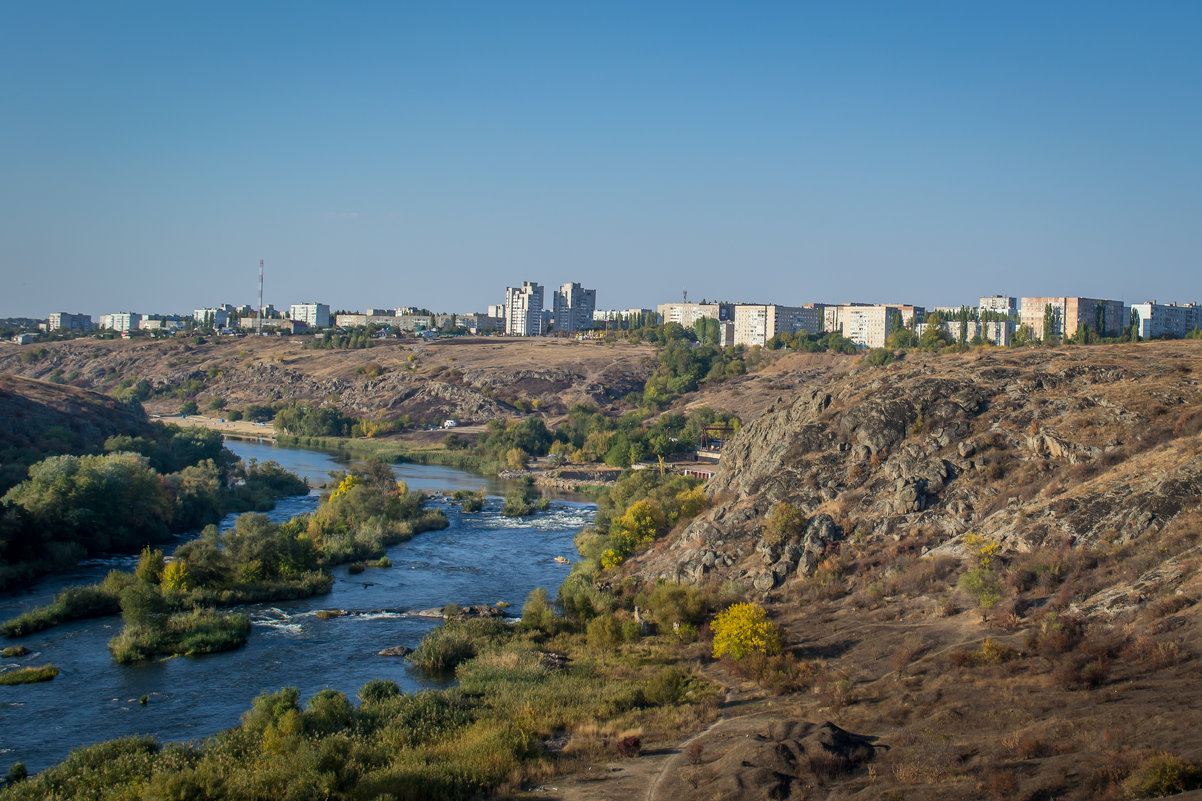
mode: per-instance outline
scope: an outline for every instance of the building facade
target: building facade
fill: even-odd
[[[739,304],[734,307],[733,334],[734,345],[763,346],[777,334],[785,333],[792,334],[802,330],[815,331],[820,330],[821,308],[819,304],[810,304],[810,308],[769,305]]]
[[[232,316],[230,310],[223,306],[211,308],[194,310],[193,315],[194,322],[200,327],[218,329],[229,327]]]
[[[505,334],[511,336],[540,336],[543,332],[543,286],[533,282],[524,282],[520,288],[506,287],[506,315]]]
[[[137,330],[142,319],[142,315],[137,313],[127,312],[102,315],[100,319],[100,327],[106,329],[123,333],[133,330]]]
[[[884,347],[890,334],[899,327],[909,327],[924,320],[926,315],[924,307],[907,304],[844,304],[839,306],[829,306],[824,309],[824,331],[837,331],[859,347],[872,348]]]
[[[1193,303],[1184,305],[1172,304],[1160,304],[1154,301],[1131,305],[1131,322],[1137,326],[1138,335],[1142,338],[1173,337],[1179,338],[1202,326],[1202,309]]]
[[[330,308],[327,304],[311,302],[310,303],[294,304],[290,306],[289,318],[295,321],[303,322],[311,328],[323,328],[331,326]]]
[[[1081,327],[1088,327],[1100,336],[1117,336],[1125,326],[1122,301],[1067,296],[1063,297],[1022,297],[1020,306],[1019,323],[1028,327],[1033,337],[1040,340],[1053,336],[1067,339],[1076,336]]]
[[[682,302],[676,303],[659,304],[656,310],[663,324],[675,322],[686,328],[692,328],[697,319],[708,318],[716,319],[720,321],[734,321],[734,304],[724,303],[709,303],[703,304]]]
[[[979,311],[984,312],[991,312],[1003,315],[1013,319],[1018,315],[1019,308],[1018,303],[1018,299],[1015,297],[997,295],[979,298]]]
[[[596,304],[596,289],[583,289],[580,283],[565,283],[554,293],[553,304],[554,325],[557,332],[576,332],[591,328]]]
[[[63,312],[49,313],[48,322],[48,331],[63,330],[71,331],[76,330],[89,330],[93,328],[94,324],[90,315],[80,313],[74,314]]]

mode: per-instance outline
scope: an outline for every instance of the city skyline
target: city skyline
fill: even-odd
[[[861,3],[830,8],[784,5],[610,4],[592,9],[537,3],[411,7],[215,3],[202,7],[64,2],[15,6],[6,12],[0,98],[12,121],[0,133],[0,317],[62,312],[174,312],[223,303],[256,303],[258,259],[266,259],[266,301],[279,307],[310,298],[351,310],[379,305],[420,305],[443,311],[481,310],[502,300],[504,287],[532,279],[552,288],[566,278],[596,288],[605,308],[635,307],[688,297],[764,303],[868,301],[960,305],[992,292],[1190,302],[1201,297],[1202,111],[1196,101],[1202,7],[1183,2],[1134,7]]]

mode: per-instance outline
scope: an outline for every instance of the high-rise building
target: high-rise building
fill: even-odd
[[[80,313],[74,314],[63,312],[49,313],[47,329],[51,331],[60,330],[89,330],[95,326],[90,315]]]
[[[1012,318],[1018,314],[1018,299],[1015,297],[997,295],[979,298],[979,310],[983,312],[995,312]]]
[[[119,332],[125,332],[138,329],[142,318],[141,314],[129,312],[102,315],[100,319],[100,327]]]
[[[1138,334],[1141,338],[1174,337],[1182,337],[1202,325],[1202,309],[1195,304],[1159,304],[1155,300],[1143,303],[1132,304],[1130,308],[1132,320],[1138,327]]]
[[[533,282],[524,282],[520,288],[506,287],[506,315],[505,334],[511,336],[540,336],[543,332],[543,286]]]
[[[733,333],[734,345],[763,346],[777,334],[785,333],[792,334],[802,330],[817,332],[821,330],[821,304],[809,304],[810,308],[773,305],[738,304],[734,308]]]
[[[734,320],[734,305],[729,303],[707,303],[703,304],[682,302],[676,303],[658,304],[657,311],[663,324],[675,322],[686,328],[692,328],[697,319],[710,318],[722,321]]]
[[[592,327],[593,313],[596,307],[596,289],[583,289],[580,283],[565,283],[554,293],[553,304],[554,325],[557,332],[574,332],[584,330]]]
[[[900,326],[910,326],[925,319],[925,308],[908,304],[882,304],[876,305],[847,304],[836,307],[832,306],[825,309],[827,331],[840,331],[842,335],[861,347],[873,348],[884,347],[890,334]]]
[[[1117,336],[1128,322],[1123,319],[1123,301],[1080,297],[1022,297],[1020,311],[1020,324],[1027,326],[1033,337],[1041,340],[1049,336],[1073,338],[1081,327],[1088,327],[1101,336]]]
[[[302,322],[313,328],[322,328],[329,327],[331,323],[330,312],[330,307],[326,304],[310,302],[311,303],[294,304],[290,305],[290,320]]]

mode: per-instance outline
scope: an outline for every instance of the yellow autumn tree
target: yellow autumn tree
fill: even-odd
[[[728,655],[737,662],[755,654],[771,655],[780,653],[782,648],[780,628],[768,619],[766,611],[756,603],[739,603],[731,606],[716,616],[710,625],[714,634],[713,645],[713,657]]]

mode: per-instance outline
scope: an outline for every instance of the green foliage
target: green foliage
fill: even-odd
[[[387,700],[401,695],[401,689],[394,680],[375,679],[366,683],[358,692],[358,697],[363,705],[379,704]]]
[[[295,404],[278,409],[274,418],[274,428],[277,433],[295,436],[314,437],[351,436],[351,429],[359,421],[333,408],[303,406]]]
[[[43,630],[67,621],[113,615],[120,612],[120,594],[134,579],[131,574],[112,571],[105,580],[96,585],[69,587],[60,592],[48,606],[37,608],[0,624],[0,632],[9,637],[20,637]]]
[[[874,366],[883,366],[891,363],[896,360],[896,356],[891,348],[882,348],[871,349],[865,358],[867,363]]]
[[[40,667],[28,667],[0,673],[0,685],[14,685],[41,682],[53,680],[59,673],[59,669],[52,665],[48,664]]]
[[[536,587],[528,596],[522,609],[521,625],[523,629],[548,634],[554,632],[555,616],[549,600],[547,591],[541,587]]]
[[[539,492],[529,477],[525,478],[521,485],[509,491],[506,495],[504,506],[501,511],[503,515],[515,517],[532,515],[535,511],[544,511],[548,508],[549,502],[540,496]]]
[[[789,540],[800,536],[806,524],[805,518],[797,507],[787,502],[782,502],[774,507],[768,518],[763,534],[764,540],[770,544],[779,546]]]
[[[602,614],[594,618],[587,624],[586,631],[587,644],[590,649],[599,653],[605,653],[615,650],[623,640],[621,625],[616,618],[608,614]]]
[[[756,603],[738,603],[729,607],[715,617],[711,625],[714,634],[713,647],[713,657],[728,656],[737,661],[741,661],[753,655],[770,655],[780,653],[782,647],[779,627],[768,619],[766,611]]]
[[[708,594],[694,586],[665,582],[659,582],[650,591],[636,595],[635,604],[648,612],[652,620],[663,630],[668,630],[684,625],[696,627],[702,624],[711,610],[712,600]]]
[[[983,616],[998,603],[1001,597],[1001,584],[995,573],[986,567],[978,567],[967,571],[961,575],[958,581],[958,587],[973,597]]]
[[[250,631],[249,619],[243,614],[223,615],[210,610],[194,609],[190,612],[169,616],[164,613],[166,606],[153,592],[134,586],[122,595],[122,611],[126,624],[122,632],[108,643],[110,651],[117,663],[127,663],[147,660],[159,655],[197,655],[234,649],[244,645]]]
[[[180,414],[190,416],[197,415],[199,412],[199,407],[195,400],[189,399],[181,403]]]
[[[497,641],[510,633],[510,627],[502,620],[493,617],[467,620],[447,620],[424,638],[417,649],[409,656],[409,660],[428,673],[439,674],[450,672],[462,663],[474,657],[489,642]]]

